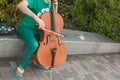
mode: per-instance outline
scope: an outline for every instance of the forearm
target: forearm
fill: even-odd
[[[17,6],[18,9],[20,9],[20,11],[27,15],[31,16],[33,18],[38,17],[27,7],[28,5],[27,1],[23,0],[25,1],[20,2]]]

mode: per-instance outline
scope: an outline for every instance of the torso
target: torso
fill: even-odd
[[[35,14],[39,16],[43,13],[49,11],[51,7],[51,4],[50,0],[47,4],[47,2],[44,1],[46,0],[28,0],[28,8]],[[27,15],[24,15],[24,17],[22,21],[19,26],[21,27],[24,26],[25,27],[36,28],[35,24],[36,24],[35,20],[31,17]],[[32,7],[31,4],[29,3],[32,3]],[[30,2],[30,1],[31,1],[32,2]],[[29,7],[29,5],[30,5],[30,6]]]

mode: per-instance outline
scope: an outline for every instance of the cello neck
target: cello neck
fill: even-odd
[[[57,32],[56,21],[56,13],[54,9],[55,9],[54,2],[55,1],[51,0],[51,4],[52,12],[52,27],[54,32]]]

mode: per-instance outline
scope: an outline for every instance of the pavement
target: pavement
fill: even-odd
[[[119,80],[120,80],[120,54],[106,54],[92,55],[94,54],[86,55],[79,54],[77,55],[68,55],[66,62],[61,66],[57,68],[52,69],[52,70],[50,73],[49,71],[47,72],[40,70],[42,69],[37,68],[31,64],[29,66],[27,70],[25,70],[25,73],[23,78],[18,80]],[[15,60],[13,61],[0,61],[0,80],[17,80],[13,75],[13,71],[20,60]],[[52,79],[51,79],[50,75],[52,71]]]

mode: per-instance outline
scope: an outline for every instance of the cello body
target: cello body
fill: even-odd
[[[44,30],[39,31],[41,32],[40,35],[41,40],[39,41],[39,45],[40,45],[36,53],[35,52],[34,60],[39,64],[47,68],[51,68],[61,66],[65,62],[67,57],[66,54],[66,50],[64,46],[64,44],[61,40],[61,37],[58,35],[56,35],[53,33],[48,32]],[[60,34],[62,32],[64,23],[63,20],[63,18],[58,13],[54,13],[54,17],[53,17],[53,13],[51,12],[47,12],[43,14],[43,16],[42,14],[40,18],[44,21],[45,25],[45,28],[52,31]],[[54,18],[54,21],[53,19]]]

